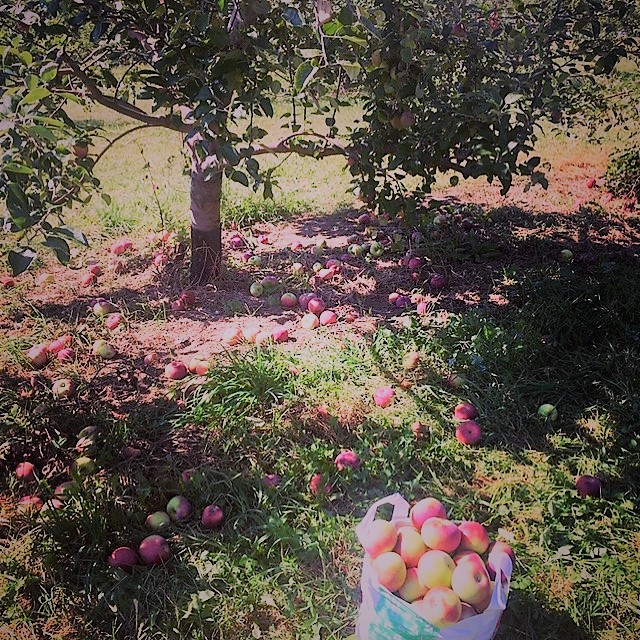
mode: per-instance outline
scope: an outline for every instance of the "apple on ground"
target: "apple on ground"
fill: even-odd
[[[324,482],[323,474],[319,473],[315,473],[311,478],[309,484],[309,488],[311,493],[317,496],[323,494],[330,494],[333,488],[330,482]]]
[[[396,545],[398,533],[395,526],[390,522],[385,520],[377,519],[372,522],[362,535],[361,543],[366,552],[374,559],[385,552],[393,551]]]
[[[191,290],[186,290],[180,295],[180,299],[183,300],[186,306],[191,306],[195,305],[197,299],[195,291]]]
[[[116,353],[115,349],[108,343],[104,339],[99,339],[94,342],[92,349],[92,353],[94,356],[98,356],[105,359],[110,359],[115,357]]]
[[[263,261],[261,257],[257,255],[253,255],[247,261],[249,265],[258,268],[262,267],[263,263]]]
[[[471,404],[467,402],[464,402],[457,405],[454,410],[454,418],[459,421],[472,420],[478,417],[478,412],[475,407]]]
[[[224,522],[224,513],[221,507],[215,504],[209,504],[203,510],[201,516],[201,523],[204,528],[213,530],[221,528]]]
[[[334,324],[337,322],[337,316],[334,311],[329,310],[325,310],[320,313],[319,319],[321,326],[326,326]]]
[[[31,462],[25,461],[26,462],[19,463],[16,468],[15,471],[16,478],[21,481],[29,483],[35,480],[35,472],[36,468]]]
[[[444,276],[440,274],[436,274],[431,277],[430,281],[430,285],[432,289],[439,290],[443,289],[446,285],[446,280]]]
[[[359,456],[351,450],[347,449],[342,451],[335,457],[334,463],[339,471],[341,471],[347,468],[355,469],[359,468],[361,464],[361,460]]]
[[[171,519],[169,515],[164,511],[158,511],[153,513],[148,516],[145,521],[145,526],[149,529],[153,531],[163,531],[169,529],[171,525]]]
[[[300,307],[303,311],[308,311],[308,303],[314,298],[319,297],[313,292],[302,293],[298,298],[298,303]]]
[[[326,308],[326,304],[322,299],[317,297],[313,297],[308,301],[307,306],[308,311],[315,314],[319,316]]]
[[[86,456],[81,456],[75,460],[71,466],[71,470],[76,473],[80,475],[89,475],[94,474],[97,470],[97,466],[94,460]]]
[[[602,484],[598,478],[590,475],[581,475],[576,481],[576,490],[581,497],[585,497],[589,496],[594,497],[601,497]]]
[[[173,311],[181,311],[185,310],[187,306],[185,302],[182,298],[177,298],[179,299],[173,300],[170,304],[170,309]]]
[[[39,286],[52,283],[56,280],[53,274],[45,272],[46,273],[39,274],[36,278],[35,283]]]
[[[456,550],[459,545],[461,538],[461,533],[456,524],[449,520],[439,517],[430,517],[422,524],[421,531],[422,537],[426,545],[431,549],[439,550],[451,553]]]
[[[48,357],[48,349],[46,344],[41,343],[32,346],[26,353],[26,358],[30,361],[31,366],[39,368],[43,366],[47,363]]]
[[[90,272],[85,272],[81,277],[81,285],[84,287],[88,287],[96,283],[97,279],[96,275]]]
[[[242,332],[240,328],[236,326],[233,326],[226,329],[225,330],[222,335],[222,341],[224,345],[230,346],[234,346],[240,342],[243,337]]]
[[[263,476],[262,481],[262,485],[267,488],[273,489],[280,485],[282,481],[282,477],[280,475],[272,473],[273,474],[267,474]]]
[[[43,501],[40,497],[33,495],[29,495],[21,498],[18,502],[17,507],[17,511],[22,514],[28,514],[32,513],[41,509],[43,505]]]
[[[15,285],[15,280],[13,277],[4,275],[0,277],[0,286],[1,284],[4,289],[9,289],[14,287]]]
[[[150,352],[144,355],[143,361],[145,365],[150,365],[158,361],[159,357],[157,353],[155,352]]]
[[[96,276],[100,276],[103,272],[101,267],[98,263],[93,263],[88,265],[87,269],[88,271]]]
[[[104,317],[110,314],[117,312],[117,307],[110,302],[104,299],[99,299],[93,304],[92,309],[93,313],[98,317]]]
[[[318,316],[313,313],[307,313],[302,317],[301,322],[301,326],[306,330],[310,330],[314,329],[318,327],[320,323]]]
[[[52,393],[55,399],[64,399],[69,398],[74,394],[75,386],[73,380],[66,378],[55,381],[52,387]]]
[[[197,375],[202,376],[206,374],[209,368],[209,361],[203,356],[196,354],[190,359],[188,366],[188,371]]]
[[[283,343],[289,341],[289,334],[287,329],[283,327],[277,327],[272,330],[271,337],[275,343]]]
[[[262,284],[257,282],[255,282],[251,284],[250,288],[250,292],[251,296],[258,298],[262,296],[264,292],[264,288]]]
[[[427,315],[429,312],[429,305],[427,302],[421,301],[422,302],[418,302],[416,308],[416,312],[420,315]]]
[[[417,368],[420,362],[420,356],[419,352],[415,351],[410,351],[403,357],[402,365],[405,370],[412,370]]]
[[[424,424],[419,421],[415,421],[411,426],[411,430],[415,438],[420,438],[428,434],[429,430],[428,426]]]
[[[58,361],[62,363],[73,361],[75,357],[75,353],[73,349],[68,347],[66,347],[57,352],[57,357]]]
[[[377,577],[380,584],[391,591],[397,591],[405,582],[407,575],[407,568],[400,555],[392,551],[388,551],[381,554],[372,560],[372,567]]]
[[[573,252],[568,249],[564,249],[560,251],[559,256],[559,260],[566,263],[570,262],[573,258]]]
[[[52,354],[56,354],[62,349],[66,347],[71,343],[73,339],[71,335],[67,334],[59,337],[50,342],[46,349]]]
[[[378,407],[385,408],[392,402],[395,393],[392,387],[382,387],[374,390],[374,402]]]
[[[165,367],[164,373],[166,377],[172,380],[180,380],[187,376],[188,371],[184,363],[178,360],[175,360],[168,363]]]
[[[370,244],[369,251],[370,255],[374,257],[381,257],[384,253],[384,246],[379,241],[375,241]]]
[[[295,294],[288,292],[282,295],[280,299],[280,303],[283,308],[288,309],[295,309],[298,305],[298,300]]]
[[[158,534],[153,534],[143,539],[138,548],[139,555],[145,565],[150,566],[157,565],[166,562],[171,556],[171,549],[164,537]]]
[[[172,520],[179,522],[186,520],[192,514],[192,505],[184,496],[178,495],[169,500],[166,507],[166,511]]]
[[[260,331],[260,327],[246,327],[242,329],[242,335],[244,340],[249,343],[255,343],[256,337]]]
[[[455,437],[461,443],[465,445],[474,445],[481,441],[482,435],[481,429],[478,423],[472,420],[466,420],[466,421],[459,423],[456,428]]]
[[[134,549],[125,546],[121,546],[112,551],[107,560],[107,564],[110,566],[120,568],[130,573],[134,566],[138,564],[138,557]]]
[[[254,343],[259,346],[267,343],[273,340],[272,333],[270,330],[261,330],[255,335]]]
[[[105,322],[106,327],[110,330],[114,330],[121,324],[123,320],[123,316],[119,313],[112,313],[106,317]]]
[[[538,409],[538,415],[540,418],[554,422],[558,419],[558,412],[555,406],[548,403],[546,403],[541,405]]]

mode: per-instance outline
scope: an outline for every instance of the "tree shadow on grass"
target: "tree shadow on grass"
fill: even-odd
[[[548,608],[523,591],[512,589],[509,595],[508,605],[501,622],[495,640],[595,640],[596,636],[577,625],[566,613]]]

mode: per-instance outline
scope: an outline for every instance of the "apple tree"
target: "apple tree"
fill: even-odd
[[[161,126],[182,133],[190,171],[191,282],[202,283],[217,275],[221,258],[221,181],[231,179],[271,196],[277,184],[272,172],[259,164],[264,154],[344,155],[363,197],[373,205],[409,218],[419,214],[421,194],[428,192],[438,171],[451,173],[451,179],[485,176],[508,189],[515,174],[524,174],[544,185],[538,158],[531,156],[541,118],[556,121],[580,114],[589,81],[611,73],[620,59],[636,51],[629,3],[615,0],[510,0],[498,3],[479,1],[295,0],[0,0],[0,193],[5,204],[4,222],[5,250],[14,273],[24,271],[35,258],[38,243],[54,251],[62,262],[70,260],[69,242],[87,243],[83,233],[64,224],[65,209],[86,202],[100,187],[93,170],[101,156],[86,151],[98,131],[74,116],[70,105],[100,105],[138,121],[132,129]],[[361,108],[362,118],[341,130],[336,115],[340,109],[354,102]],[[285,135],[276,140],[257,124],[267,117],[284,124]],[[418,190],[406,192],[406,176],[419,177]]]

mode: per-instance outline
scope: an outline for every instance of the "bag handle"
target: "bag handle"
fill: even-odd
[[[491,608],[498,608],[502,610],[506,609],[508,594],[510,590],[510,582],[513,569],[513,564],[509,555],[505,552],[500,552],[495,554],[496,566],[495,565],[496,576],[495,580],[498,587],[494,592],[490,605]],[[503,579],[506,581],[506,589],[504,588]]]
[[[363,534],[375,519],[378,508],[384,505],[393,505],[393,510],[391,522],[404,519],[408,517],[410,505],[398,492],[378,500],[373,503],[360,523],[355,527],[356,535],[362,544]]]

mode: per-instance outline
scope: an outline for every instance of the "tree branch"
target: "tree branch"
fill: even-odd
[[[100,104],[123,115],[130,117],[144,123],[148,126],[155,127],[162,127],[185,133],[189,131],[190,127],[174,116],[153,116],[124,100],[106,95],[101,90],[93,79],[65,52],[61,54],[59,60],[67,65],[75,77],[79,79],[84,85],[91,99]]]
[[[161,125],[140,124],[134,127],[123,132],[108,142],[107,146],[99,153],[94,161],[94,165],[98,163],[108,150],[124,137],[139,130],[153,127]]]

